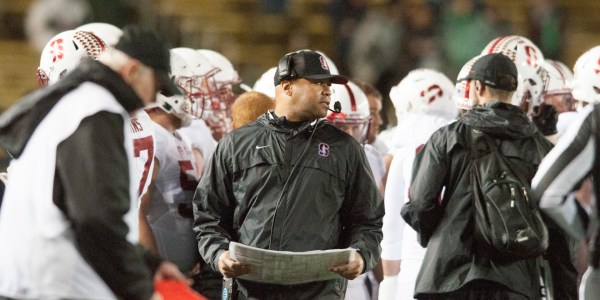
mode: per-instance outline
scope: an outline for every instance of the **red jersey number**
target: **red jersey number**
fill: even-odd
[[[147,137],[136,139],[134,139],[134,157],[140,157],[141,151],[147,151],[148,157],[144,164],[144,169],[141,180],[140,179],[138,190],[138,196],[140,196],[142,192],[146,182],[148,178],[150,168],[152,161],[154,158],[154,142],[152,136],[147,136]]]

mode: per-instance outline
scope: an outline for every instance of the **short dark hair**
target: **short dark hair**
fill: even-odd
[[[510,91],[502,89],[495,88],[489,85],[487,85],[481,81],[480,81],[482,85],[487,86],[485,87],[489,90],[490,94],[498,98],[502,101],[503,100],[510,100],[512,96],[515,91]]]
[[[499,86],[513,86],[517,87],[518,83],[517,82],[517,78],[510,74],[505,74],[497,77],[497,81]]]

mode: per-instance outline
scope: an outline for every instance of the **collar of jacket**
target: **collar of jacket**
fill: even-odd
[[[290,123],[284,118],[276,116],[272,110],[258,117],[258,121],[265,126],[275,131],[286,133],[296,132],[294,135],[301,133],[305,131],[312,132],[316,126],[323,122],[321,119],[316,120],[312,122],[307,121],[303,122],[299,125],[294,126],[290,126]]]
[[[519,107],[506,103],[501,102],[498,100],[493,100],[483,105],[475,107],[467,113],[459,117],[458,121],[472,127],[487,133],[493,136],[505,138],[520,138],[533,135],[536,131],[535,125],[529,119],[523,111]]]
[[[125,83],[121,76],[106,66],[96,61],[90,60],[84,60],[78,67],[57,83],[51,86],[37,90],[25,96],[19,100],[4,113],[0,117],[0,146],[4,147],[13,157],[18,158],[21,154],[33,132],[48,113],[59,101],[63,96],[76,88],[84,82],[92,82],[102,86],[112,93],[123,108],[130,112],[143,106],[141,100],[130,86]]]

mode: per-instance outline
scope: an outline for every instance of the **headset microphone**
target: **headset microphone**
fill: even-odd
[[[333,110],[328,108],[328,110],[333,112],[336,113],[340,113],[342,108],[341,107],[341,103],[339,101],[335,101],[334,104],[334,108]]]

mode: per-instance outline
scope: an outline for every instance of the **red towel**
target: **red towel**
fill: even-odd
[[[174,280],[159,280],[154,283],[155,289],[157,293],[162,294],[163,300],[208,300],[207,298],[199,294],[189,287],[189,286],[182,282]]]

